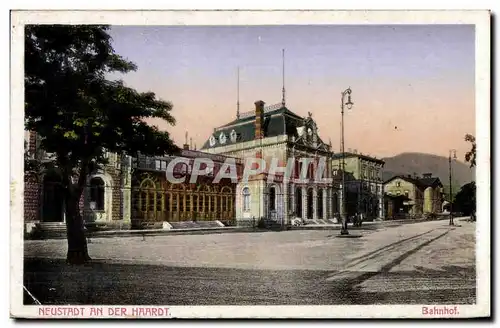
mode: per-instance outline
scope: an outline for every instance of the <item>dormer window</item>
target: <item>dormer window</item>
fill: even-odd
[[[210,136],[209,141],[210,146],[213,146],[211,147],[215,146],[216,142],[216,140],[214,136],[212,136],[214,135]]]
[[[235,130],[232,130],[230,134],[230,138],[231,142],[236,142],[237,140],[237,134]]]
[[[226,140],[226,136],[223,131],[219,136],[219,141],[221,144],[225,144],[227,139]]]

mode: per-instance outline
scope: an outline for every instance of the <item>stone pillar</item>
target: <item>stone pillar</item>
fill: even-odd
[[[313,189],[313,218],[314,220],[318,219],[318,205],[317,188],[316,185]]]
[[[323,211],[321,219],[328,219],[329,215],[328,208],[328,200],[329,188],[325,188],[324,190],[323,188],[323,200],[322,198],[323,206]]]
[[[265,217],[267,212],[268,206],[266,199],[265,190],[265,182],[264,180],[260,180],[259,183],[259,193],[258,198],[259,196],[260,207],[259,218],[264,217]]]

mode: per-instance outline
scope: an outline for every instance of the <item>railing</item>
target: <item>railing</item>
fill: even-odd
[[[282,103],[279,103],[275,104],[267,106],[264,107],[264,113],[272,112],[273,111],[279,109],[283,107]],[[255,116],[255,110],[251,110],[240,114],[240,119],[246,118],[248,117]]]

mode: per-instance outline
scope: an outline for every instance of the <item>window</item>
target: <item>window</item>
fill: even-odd
[[[231,142],[236,142],[237,140],[237,135],[235,130],[232,130],[230,134],[230,138]]]
[[[222,212],[226,212],[228,207],[228,197],[226,196],[222,196],[221,199],[221,208]]]
[[[210,212],[215,212],[215,196],[211,195],[213,196],[210,196]]]
[[[186,203],[185,208],[186,212],[190,212],[191,210],[191,197],[188,195],[186,195],[185,200],[185,205]]]
[[[161,212],[163,209],[163,195],[160,191],[156,196],[156,211]]]
[[[91,179],[90,184],[90,205],[91,209],[99,211],[104,211],[104,201],[105,187],[104,182],[101,178],[97,177]]]
[[[208,213],[209,211],[209,200],[210,202],[209,197],[211,196],[205,195],[204,198],[204,205],[203,212]]]
[[[408,197],[409,197],[409,191],[405,191],[405,196]]]
[[[401,187],[401,182],[399,181],[395,183],[397,184],[396,185],[397,187]]]
[[[248,187],[245,187],[242,192],[243,198],[243,211],[250,211],[250,191]]]
[[[193,195],[193,211],[195,212],[199,212],[200,210],[199,211],[199,206],[198,195]]]

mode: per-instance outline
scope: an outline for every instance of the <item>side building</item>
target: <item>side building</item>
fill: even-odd
[[[385,164],[384,160],[354,152],[345,152],[344,155],[340,152],[333,155],[332,162],[333,178],[341,184],[342,178],[342,158],[344,158],[345,171],[346,195],[346,209],[347,215],[352,215],[356,213],[364,213],[367,220],[380,219],[384,219],[383,194],[383,188],[382,171]],[[340,207],[337,212],[340,214]]]
[[[227,157],[190,150],[186,144],[183,149],[177,156],[155,157],[140,157],[133,160],[132,166],[133,170],[131,186],[132,194],[132,228],[161,228],[165,224],[177,228],[189,227],[193,222],[197,222],[197,226],[203,225],[204,227],[226,225],[234,225],[235,212],[236,182],[228,178],[223,178],[217,183],[212,183]],[[210,159],[214,164],[214,168],[208,168],[205,164],[201,164],[200,169],[207,171],[205,175],[200,175],[191,182],[191,174],[194,162],[197,158]],[[178,183],[169,181],[166,175],[167,169],[172,160],[183,158],[187,163],[180,162],[171,166],[173,177],[184,181]],[[237,169],[238,176],[241,175],[242,166],[240,159],[233,159]]]
[[[102,225],[111,229],[121,229],[130,227],[130,213],[126,210],[129,208],[130,190],[127,186],[131,172],[126,159],[114,153],[107,153],[108,164],[96,170],[87,176],[85,188],[80,200],[80,213],[90,229]],[[25,170],[24,179],[24,215],[25,229],[28,233],[36,227],[42,230],[65,230],[66,215],[64,210],[65,194],[60,171],[57,167],[49,165],[41,165],[33,170]],[[52,154],[47,153],[40,148],[40,138],[35,132],[25,132],[25,155],[34,162],[44,164],[50,164],[53,160]]]
[[[158,228],[180,228],[193,226],[193,222],[197,222],[196,227],[214,227],[222,224],[233,225],[235,216],[236,182],[224,178],[217,184],[212,183],[213,178],[228,157],[190,150],[187,144],[183,149],[173,156],[153,157],[140,156],[136,158],[107,152],[108,163],[87,176],[86,185],[80,200],[80,212],[87,228],[96,230]],[[62,232],[66,230],[64,200],[65,196],[60,173],[57,167],[47,169],[25,171],[24,196],[24,213],[25,233],[30,234],[36,230],[44,235],[54,232]],[[40,138],[33,131],[25,134],[26,156],[39,163],[48,163],[53,161],[53,157],[40,149]],[[190,182],[192,165],[196,158],[208,158],[214,162],[214,168],[205,175],[199,175],[194,183]],[[167,181],[166,174],[171,162],[180,157],[190,164],[180,162],[171,167],[173,175],[177,178],[185,178],[183,183],[172,183]],[[240,159],[233,159],[240,177],[242,165]]]
[[[413,175],[401,175],[395,176],[384,182],[384,193],[385,197],[384,206],[388,218],[396,218],[400,216],[410,216],[417,217],[426,214],[437,214],[442,212],[443,200],[443,185],[438,177],[432,177],[432,173],[427,173],[420,177]]]

